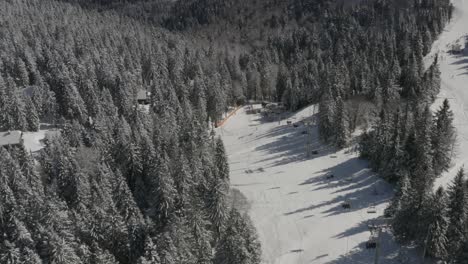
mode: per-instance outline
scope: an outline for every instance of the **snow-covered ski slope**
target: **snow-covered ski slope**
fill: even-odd
[[[441,91],[433,107],[435,109],[439,107],[446,97],[449,101],[454,114],[454,122],[457,132],[457,143],[455,148],[453,166],[451,170],[438,179],[435,186],[447,185],[452,179],[458,169],[465,164],[468,165],[468,48],[460,54],[450,54],[451,46],[458,41],[463,47],[468,33],[468,0],[451,0],[455,7],[454,16],[451,22],[433,45],[431,53],[426,58],[426,65],[430,64],[433,60],[435,54],[439,54],[439,62],[441,74]]]
[[[309,134],[301,134],[308,129],[301,124],[298,128],[287,124],[285,118],[279,125],[278,121],[264,120],[260,114],[249,115],[243,107],[223,127],[216,130],[224,140],[230,165],[232,187],[240,190],[251,203],[250,215],[258,231],[263,251],[263,263],[270,264],[341,263],[374,263],[375,250],[364,247],[370,236],[369,226],[375,218],[381,215],[393,193],[391,186],[385,182],[368,169],[366,161],[359,159],[357,154],[350,149],[337,151],[320,143],[316,126],[311,126]],[[379,264],[398,263],[417,263],[410,260],[401,261],[398,255],[399,247],[388,233],[384,232],[381,237],[382,245]],[[313,111],[312,106],[290,116],[289,121],[297,122],[303,119],[310,119]],[[317,150],[318,154],[307,157],[308,141],[311,150]],[[350,202],[351,208],[346,210],[341,206],[345,202]],[[376,213],[370,212],[374,206]]]

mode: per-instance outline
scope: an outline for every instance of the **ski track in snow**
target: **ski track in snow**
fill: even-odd
[[[264,264],[294,264],[317,263],[349,264],[354,263],[373,263],[375,250],[364,248],[370,236],[368,225],[370,220],[382,215],[384,209],[393,195],[392,187],[373,173],[367,166],[367,162],[358,158],[358,154],[349,149],[337,151],[319,142],[317,126],[313,126],[309,135],[301,134],[306,128],[302,125],[297,128],[287,124],[285,119],[279,125],[277,121],[265,122],[259,114],[247,115],[244,108],[240,110],[222,127],[216,131],[224,140],[230,164],[232,186],[240,190],[247,198],[251,204],[250,215],[258,231],[262,247]],[[400,263],[418,263],[416,262],[400,262],[398,255],[399,247],[388,233],[384,232],[382,236],[381,264]],[[291,116],[289,120],[296,122],[311,116],[313,105]],[[307,136],[310,136],[311,149],[320,151],[318,155],[307,156]],[[343,209],[341,205],[346,200],[351,201],[351,209]],[[367,212],[371,206],[375,206],[377,213],[373,214]],[[335,178],[325,179],[328,174],[333,174]]]
[[[455,7],[453,19],[433,45],[430,53],[425,57],[425,63],[428,67],[432,62],[435,54],[439,53],[439,63],[441,74],[441,90],[436,101],[433,105],[433,110],[437,110],[446,97],[449,101],[454,114],[454,124],[457,134],[457,141],[454,153],[453,165],[451,169],[440,177],[436,182],[436,187],[441,186],[447,186],[451,181],[460,167],[468,163],[468,104],[468,74],[468,48],[462,54],[450,54],[451,45],[459,41],[463,45],[468,34],[468,0],[451,0]]]

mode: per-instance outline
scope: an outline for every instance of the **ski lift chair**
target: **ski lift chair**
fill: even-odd
[[[367,213],[372,214],[377,213],[375,206],[370,206],[368,210],[367,209]]]
[[[345,209],[350,209],[351,208],[351,204],[348,200],[344,202],[343,201],[342,207]]]
[[[371,234],[367,242],[366,243],[366,248],[369,249],[373,249],[377,247],[378,243],[378,232],[375,232],[378,230],[371,230]]]
[[[366,249],[373,249],[377,247],[377,242],[375,240],[371,240],[371,239],[367,241],[366,244]]]

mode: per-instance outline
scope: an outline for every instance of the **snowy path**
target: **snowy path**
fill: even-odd
[[[224,127],[218,129],[218,133],[223,137],[230,162],[232,187],[240,190],[251,203],[250,215],[257,229],[262,243],[264,264],[343,263],[373,263],[375,250],[365,249],[365,243],[369,237],[368,220],[380,216],[393,193],[390,186],[371,172],[367,167],[367,163],[357,158],[357,153],[336,152],[319,143],[316,126],[312,128],[310,135],[303,135],[304,127],[295,128],[282,120],[281,125],[277,122],[264,122],[260,115],[247,115],[245,109],[241,109],[237,114],[230,119]],[[398,246],[386,232],[382,237],[383,244],[380,263],[401,263],[396,260]],[[312,112],[310,107],[295,114],[289,119],[295,122],[310,116]],[[320,151],[318,155],[307,158],[307,136],[310,136],[311,149]],[[341,205],[346,200],[350,201],[351,209],[343,209]],[[367,213],[368,209],[374,205],[378,213]],[[335,178],[325,179],[328,174],[333,174]]]
[[[426,58],[426,65],[431,63],[435,54],[439,52],[439,62],[441,74],[441,91],[432,109],[437,109],[446,97],[449,101],[454,114],[454,123],[457,130],[457,143],[453,165],[452,169],[436,181],[436,186],[445,185],[450,182],[458,169],[464,164],[468,165],[468,49],[461,54],[455,55],[448,53],[452,45],[458,41],[463,45],[465,41],[464,39],[468,32],[468,0],[451,0],[455,7],[454,18],[434,44],[431,52]]]

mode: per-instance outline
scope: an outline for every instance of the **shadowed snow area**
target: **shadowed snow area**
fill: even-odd
[[[300,126],[288,125],[285,118],[280,124],[277,120],[268,122],[259,114],[247,114],[244,107],[222,127],[217,130],[224,140],[230,164],[232,186],[242,192],[250,203],[249,213],[258,231],[263,251],[263,263],[272,264],[337,263],[373,263],[376,249],[366,249],[365,245],[370,236],[369,225],[378,222],[384,222],[381,217],[384,209],[393,195],[392,187],[367,168],[367,162],[358,158],[358,154],[350,149],[337,151],[333,148],[322,144],[319,140],[317,126],[306,127],[298,121],[311,119],[313,111],[312,106],[289,116],[288,120]],[[381,237],[382,245],[379,263],[418,263],[404,258],[408,255],[415,256],[401,250],[388,232],[384,231]],[[319,154],[307,156],[308,150],[316,150]],[[352,206],[348,209],[342,208],[345,201]]]
[[[429,65],[433,60],[435,54],[439,54],[439,63],[441,74],[441,91],[432,109],[437,109],[446,97],[449,101],[454,114],[454,123],[457,133],[457,145],[454,152],[454,157],[453,166],[451,170],[443,175],[436,183],[436,187],[442,185],[447,185],[453,178],[460,167],[464,165],[468,165],[468,48],[458,53],[451,53],[453,45],[459,43],[463,49],[467,40],[468,32],[468,0],[453,0],[452,2],[455,7],[454,16],[451,22],[433,45],[431,52],[426,58],[426,65]]]

